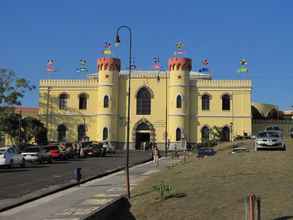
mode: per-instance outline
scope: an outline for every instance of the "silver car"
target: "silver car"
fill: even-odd
[[[15,148],[11,147],[2,147],[4,148],[0,148],[0,166],[6,166],[11,168],[12,167],[16,165],[20,166],[21,167],[25,167],[25,160],[21,154],[17,152],[17,151]]]
[[[271,131],[262,131],[264,132],[259,132],[256,137],[255,144],[255,151],[258,151],[258,149],[280,149],[285,151],[286,150],[286,146],[280,133],[279,132]]]
[[[33,163],[34,162],[42,163],[46,161],[46,162],[51,163],[52,163],[52,160],[49,153],[49,152],[50,151],[45,148],[44,148],[38,146],[34,146],[36,147],[31,147],[27,148],[21,153],[25,160]]]

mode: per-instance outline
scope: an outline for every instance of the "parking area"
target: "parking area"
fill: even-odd
[[[64,184],[70,183],[74,181],[74,170],[79,167],[82,168],[82,178],[84,179],[99,175],[111,170],[124,166],[125,162],[125,152],[117,152],[114,154],[108,154],[107,156],[103,157],[77,158],[64,161],[55,161],[51,164],[29,164],[29,162],[25,168],[0,168],[0,175],[1,179],[0,184],[0,203],[8,200],[20,198],[29,194],[52,189],[59,187]],[[145,161],[151,158],[151,154],[149,152],[131,151],[130,154],[130,165]]]

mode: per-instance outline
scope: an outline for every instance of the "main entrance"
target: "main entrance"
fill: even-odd
[[[151,136],[151,129],[149,125],[143,122],[137,126],[136,131],[136,139],[135,148],[140,150],[149,149],[150,140]]]

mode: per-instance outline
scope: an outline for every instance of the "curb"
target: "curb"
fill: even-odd
[[[120,166],[120,167],[106,171],[105,173],[94,176],[83,180],[78,183],[74,183],[66,184],[65,186],[61,186],[61,187],[41,194],[24,200],[7,206],[2,208],[0,208],[0,213],[16,207],[36,200],[53,194],[70,188],[90,181],[96,179],[118,172],[125,169],[125,167],[124,166]],[[137,165],[143,164],[152,160],[152,158],[150,158],[139,162],[137,162],[128,167],[130,168],[133,167]]]

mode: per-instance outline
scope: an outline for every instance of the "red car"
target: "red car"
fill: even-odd
[[[62,160],[66,159],[65,155],[62,149],[60,149],[60,147],[56,144],[52,145],[54,144],[50,144],[49,146],[48,144],[48,150],[49,148],[51,158],[54,159],[58,159]]]

